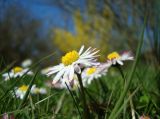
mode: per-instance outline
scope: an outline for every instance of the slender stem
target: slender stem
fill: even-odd
[[[76,99],[75,99],[73,94],[71,90],[70,91],[69,87],[65,81],[65,83],[66,85],[68,90],[72,97],[76,107],[81,118],[82,119],[80,111],[78,107]]]
[[[122,86],[123,84],[125,88],[126,83],[126,79],[122,69],[120,65],[117,65],[117,67],[123,79]],[[123,119],[127,118],[125,117],[126,115],[126,105],[124,105],[123,114]],[[125,101],[125,96],[124,98],[124,103]]]
[[[120,65],[117,65],[117,67],[120,72],[123,79],[125,80],[125,77],[122,69]]]
[[[84,119],[89,119],[89,113],[88,106],[87,106],[85,94],[83,85],[81,75],[77,73],[78,80],[80,85],[80,88],[82,96],[83,101],[84,115]]]
[[[32,98],[33,97],[29,96],[31,108],[32,119],[35,119],[34,111],[35,109],[32,99]]]
[[[130,99],[129,102],[130,100],[130,105],[131,109],[132,119],[136,119],[135,116],[135,114],[133,102],[131,97]],[[129,95],[131,95],[130,92]]]

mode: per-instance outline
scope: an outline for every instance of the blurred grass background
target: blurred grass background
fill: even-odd
[[[1,63],[0,67],[1,71],[0,76],[9,64],[15,62],[15,65],[19,65],[25,58],[30,58],[35,62],[52,53],[56,53],[52,57],[42,62],[38,67],[40,68],[56,64],[60,61],[60,56],[73,49],[77,50],[82,45],[95,47],[101,50],[101,61],[105,61],[107,54],[113,51],[120,51],[131,50],[135,55],[140,37],[145,17],[147,16],[147,23],[144,30],[144,40],[142,48],[140,60],[138,63],[130,88],[124,101],[139,87],[138,91],[127,104],[123,105],[123,110],[118,118],[129,119],[131,118],[131,103],[134,106],[136,117],[144,114],[149,115],[154,119],[160,119],[160,104],[159,100],[160,96],[160,41],[159,37],[160,33],[160,0],[126,0],[122,1],[110,0],[69,0],[71,1],[63,0],[0,0],[0,49]],[[0,108],[1,116],[6,112],[10,112],[15,114],[17,118],[41,118],[74,119],[81,118],[70,94],[66,90],[48,89],[49,93],[45,96],[33,96],[32,99],[26,101],[25,102],[20,110],[19,107],[22,101],[13,98],[10,93],[6,93],[14,88],[11,87],[23,84],[28,84],[31,78],[26,76],[19,83],[15,84],[15,81],[7,82],[1,81],[0,84],[0,103],[1,101]],[[124,87],[123,80],[120,74],[116,68],[111,68],[109,71],[107,76],[93,82],[90,86],[86,88],[88,105],[90,110],[92,113],[92,118],[104,118],[104,114],[108,118],[112,111]],[[46,79],[52,80],[39,74],[34,80],[36,84],[43,86]],[[73,92],[73,93],[81,113],[83,113],[81,101],[77,92]],[[132,63],[129,63],[122,67],[124,73],[126,77],[129,75],[130,68]],[[41,102],[44,98],[45,100]]]

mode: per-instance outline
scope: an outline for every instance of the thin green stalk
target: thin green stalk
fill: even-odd
[[[47,101],[46,108],[46,112],[48,112],[49,108],[50,98],[48,98]],[[49,95],[51,94],[51,88],[50,88],[48,96]]]
[[[125,97],[123,103],[124,103],[123,114],[123,119],[126,119],[126,108],[127,106],[125,104]]]
[[[41,100],[34,104],[37,105],[38,105],[46,100],[47,100],[53,96],[57,94],[53,94]]]
[[[83,85],[82,81],[81,74],[77,74],[78,79],[80,86],[80,88],[82,96],[83,103],[84,113],[84,119],[89,119],[89,113],[88,106],[87,106],[85,94]]]
[[[131,97],[130,99],[129,102],[130,100],[130,105],[132,117],[132,119],[136,119],[135,114],[135,112],[133,102]],[[129,95],[131,95],[130,93]]]
[[[133,93],[128,97],[119,109],[114,115],[115,116],[114,119],[119,115],[124,107],[125,104],[126,106],[129,101],[136,93],[140,88],[141,87],[137,87]]]
[[[18,109],[13,111],[7,112],[5,113],[9,114],[15,113],[19,113],[26,110],[30,110],[30,105],[27,106],[22,109]],[[49,98],[50,98],[55,95],[57,94],[53,94],[39,101],[34,104],[35,107],[41,103],[45,101]],[[4,114],[0,114],[0,116],[3,116],[5,114],[3,113]]]
[[[131,69],[131,71],[129,75],[129,77],[123,91],[122,92],[119,99],[115,105],[115,106],[109,117],[109,119],[114,119],[117,117],[115,115],[119,109],[122,104],[124,100],[125,95],[126,97],[127,92],[129,89],[133,76],[134,73],[136,68],[137,64],[140,54],[143,42],[144,33],[146,22],[146,18],[145,20],[142,33],[141,35],[141,39],[140,39],[136,53],[136,56],[135,61]]]
[[[58,113],[62,107],[65,97],[65,93],[66,95],[65,91],[61,96],[58,102],[57,101],[56,111],[55,109],[55,114],[59,114]]]
[[[126,78],[120,65],[117,66],[117,67],[123,79],[123,82],[122,84],[125,88],[126,82]],[[123,114],[123,119],[127,118],[126,117],[126,105],[124,105]],[[125,102],[125,97],[124,99],[124,104]],[[123,89],[122,88],[122,90],[123,90]]]
[[[65,83],[66,85],[68,90],[72,97],[76,107],[81,118],[82,119],[80,111],[77,104],[76,99],[75,99],[73,94],[71,90],[70,91],[69,87],[65,81]]]
[[[32,99],[32,97],[30,95],[29,97],[31,108],[32,119],[35,119],[34,111],[35,109]]]
[[[30,82],[29,86],[26,93],[25,94],[25,95],[18,109],[20,109],[24,106],[23,105],[27,99],[33,84],[36,77],[38,73],[37,71],[36,73]]]

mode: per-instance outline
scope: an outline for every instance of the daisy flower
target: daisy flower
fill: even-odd
[[[83,52],[84,48],[84,46],[82,46],[79,51],[80,52],[78,52],[74,50],[65,54],[62,58],[61,61],[62,61],[59,65],[51,67],[49,70],[50,71],[46,74],[49,76],[52,75],[56,73],[56,76],[54,78],[52,83],[55,84],[59,81],[63,83],[64,84],[63,82],[72,82],[73,78],[74,80],[74,75],[75,73],[79,73],[79,74],[81,73],[81,69],[85,67],[93,66],[94,65],[98,65],[99,63],[95,61],[97,61],[96,57],[100,56],[96,54],[100,51],[91,48],[91,47],[87,49],[87,50]]]
[[[31,59],[27,59],[23,61],[21,65],[22,67],[26,68],[32,65],[32,60]]]
[[[10,72],[2,74],[4,75],[1,76],[3,76],[5,81],[9,80],[11,78],[21,77],[22,76],[26,73],[28,74],[26,75],[33,75],[33,73],[31,70],[30,72],[28,68],[23,69],[22,67],[16,66],[18,67],[14,67]]]
[[[36,87],[36,85],[33,85],[31,89],[31,93],[34,94],[46,94],[47,92],[47,90],[46,89],[41,87],[41,88]]]
[[[17,98],[23,99],[28,89],[28,86],[26,85],[22,85],[22,86],[16,89],[15,94]]]
[[[106,74],[108,70],[108,68],[112,65],[109,63],[101,63],[101,64],[97,66],[93,66],[89,68],[86,68],[82,73],[82,80],[85,87],[88,83],[89,85],[93,79],[96,79],[101,77],[102,76],[106,75]]]
[[[123,54],[116,53],[118,52],[113,52],[108,55],[107,57],[107,61],[113,65],[120,64],[118,65],[123,65],[123,61],[129,60],[133,60],[134,58],[132,54],[130,54],[132,53],[128,51],[126,52],[121,53]]]

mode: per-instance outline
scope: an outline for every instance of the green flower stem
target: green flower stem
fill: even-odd
[[[80,88],[83,101],[84,115],[84,119],[89,119],[89,113],[88,106],[87,106],[85,94],[83,85],[82,81],[81,74],[77,74],[79,83],[80,84]]]

